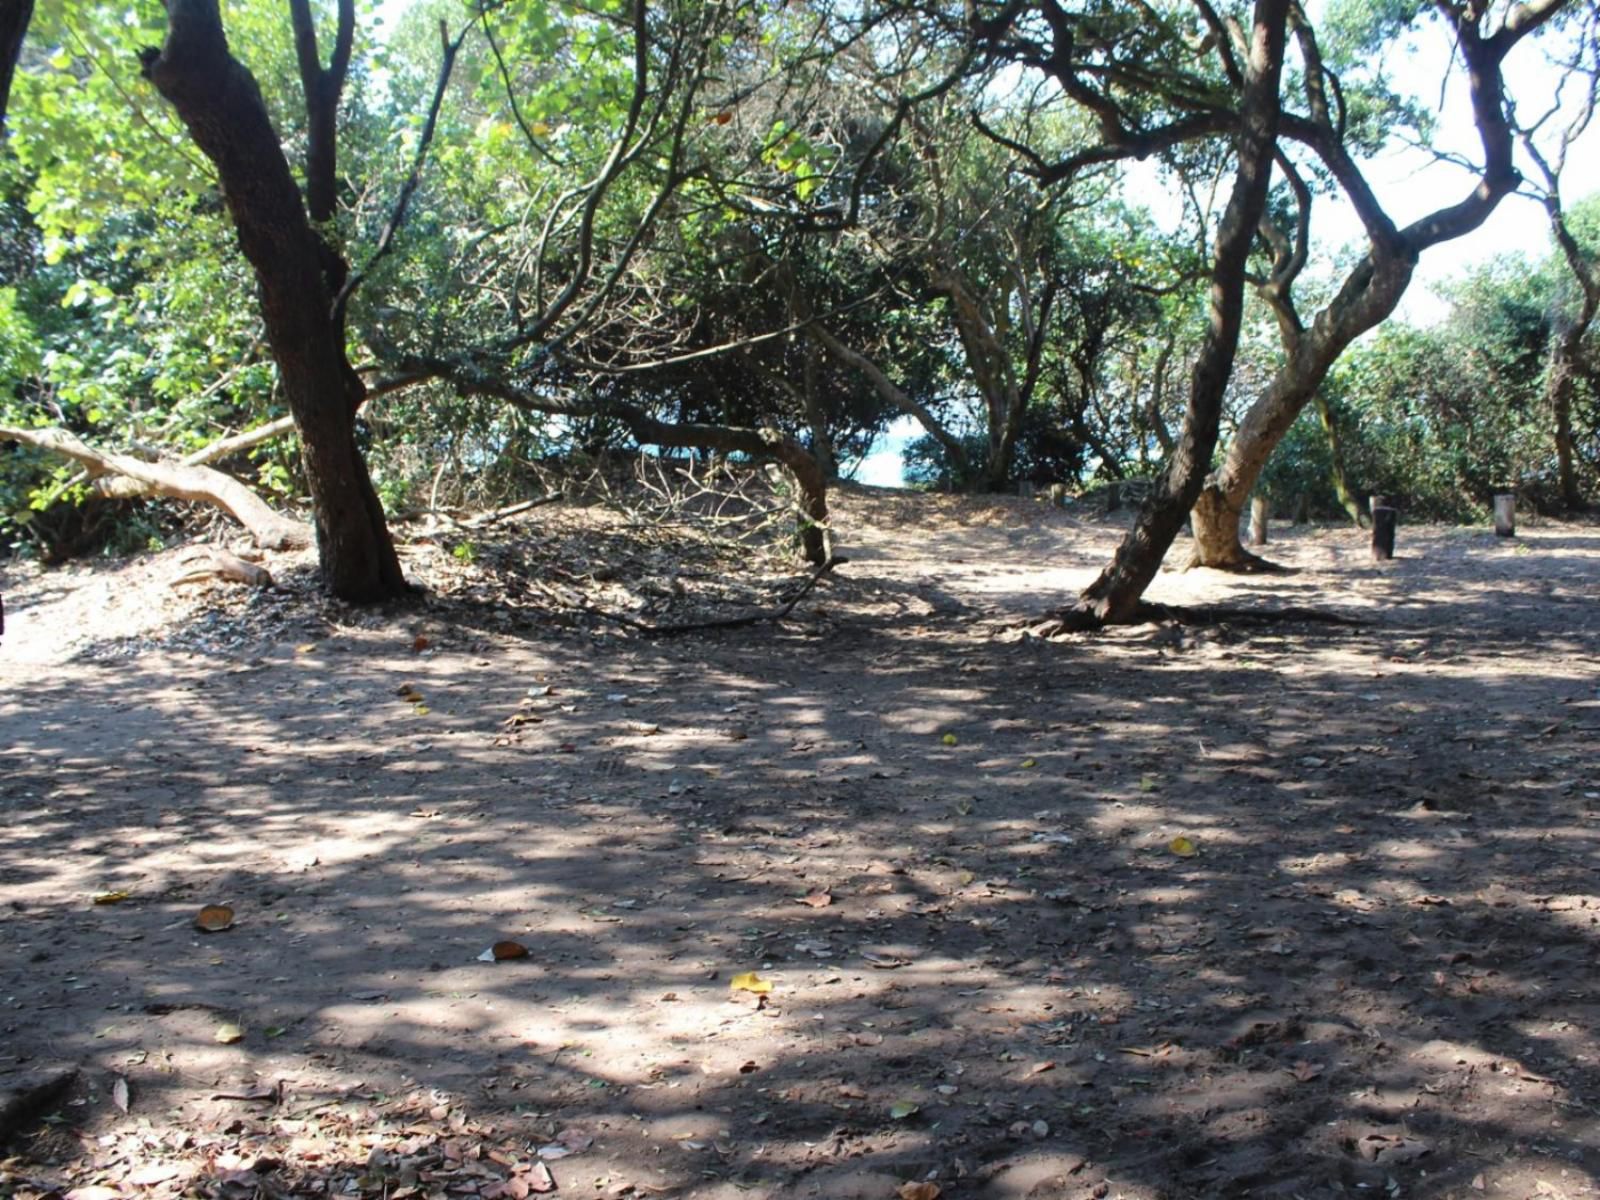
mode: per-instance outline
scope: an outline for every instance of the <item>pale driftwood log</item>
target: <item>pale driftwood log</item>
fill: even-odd
[[[273,578],[267,569],[243,559],[225,550],[206,546],[203,552],[206,562],[190,568],[170,581],[170,587],[205,579],[216,577],[254,587],[267,588],[274,586]]]
[[[162,461],[146,462],[128,455],[94,449],[69,432],[57,429],[28,429],[0,426],[0,441],[15,441],[54,453],[79,463],[93,480],[105,476],[121,476],[141,486],[135,495],[152,494],[211,505],[227,512],[242,524],[257,544],[266,549],[302,548],[312,541],[309,527],[277,513],[250,489],[229,475],[198,463]],[[105,493],[115,497],[118,489],[112,488]]]

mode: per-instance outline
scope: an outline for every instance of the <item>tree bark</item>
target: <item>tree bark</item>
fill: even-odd
[[[300,432],[324,581],[338,598],[361,604],[396,597],[408,591],[380,503],[355,440],[355,414],[366,393],[347,359],[341,325],[333,313],[343,262],[319,236],[311,224],[254,77],[230,54],[216,0],[167,0],[168,32],[164,46],[142,52],[144,74],[174,107],[194,141],[216,167],[242,251],[257,276],[264,324],[286,397]]]
[[[176,499],[208,504],[226,511],[244,526],[258,546],[274,550],[304,547],[310,543],[310,532],[305,526],[274,511],[250,489],[232,477],[208,467],[190,462],[149,462],[122,454],[94,449],[69,432],[55,429],[26,429],[0,426],[0,440],[17,441],[70,459],[82,465],[92,479],[111,473],[136,482],[136,494],[155,494]]]
[[[4,136],[9,94],[22,46],[31,18],[34,0],[0,0],[0,137]]]
[[[1059,628],[1090,628],[1134,619],[1140,602],[1198,495],[1219,434],[1222,397],[1231,373],[1239,335],[1248,258],[1264,208],[1272,170],[1280,108],[1279,83],[1282,71],[1288,0],[1257,0],[1251,41],[1250,76],[1244,86],[1234,185],[1217,235],[1210,291],[1210,323],[1192,373],[1184,424],[1173,453],[1111,563],[1079,599],[1077,607],[1059,616]]]

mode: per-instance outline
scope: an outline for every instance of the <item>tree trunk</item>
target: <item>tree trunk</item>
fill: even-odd
[[[1585,301],[1582,319],[1557,333],[1553,341],[1546,379],[1547,401],[1552,411],[1558,472],[1558,484],[1562,505],[1569,512],[1582,510],[1583,502],[1576,465],[1576,454],[1572,423],[1572,405],[1582,340],[1594,316],[1594,306]]]
[[[1330,405],[1320,387],[1315,394],[1314,399],[1320,422],[1327,439],[1330,455],[1330,478],[1340,504],[1359,528],[1363,525],[1364,515],[1359,502],[1350,487],[1343,462],[1342,439]]]
[[[820,396],[821,378],[820,351],[815,341],[807,337],[802,339],[803,363],[802,401],[806,420],[811,432],[811,449],[819,470],[827,481],[838,479],[838,464],[826,420],[826,414]]]
[[[149,462],[122,454],[94,449],[64,430],[0,427],[0,441],[12,440],[69,458],[83,466],[92,479],[110,473],[136,482],[136,494],[156,494],[172,498],[208,504],[225,510],[244,526],[258,546],[272,550],[303,547],[310,543],[309,531],[302,524],[279,514],[242,483],[228,475],[197,463]]]
[[[375,489],[355,441],[355,414],[364,397],[363,386],[349,364],[333,305],[337,282],[324,271],[337,259],[312,227],[253,75],[230,54],[216,0],[167,0],[168,34],[164,47],[142,52],[144,74],[174,107],[196,144],[216,166],[241,249],[258,279],[264,324],[287,400],[300,432],[325,583],[339,598],[360,604],[395,597],[408,591]]]
[[[1283,65],[1287,0],[1257,0],[1250,54],[1251,75],[1244,88],[1235,181],[1217,237],[1210,292],[1210,323],[1192,373],[1184,424],[1173,453],[1111,563],[1079,599],[1078,608],[1062,615],[1062,625],[1093,626],[1131,620],[1199,492],[1218,437],[1222,398],[1231,372],[1240,330],[1246,264],[1264,208],[1273,165],[1280,105],[1279,82]]]
[[[9,94],[16,66],[31,17],[34,0],[0,0],[0,137],[4,133]]]

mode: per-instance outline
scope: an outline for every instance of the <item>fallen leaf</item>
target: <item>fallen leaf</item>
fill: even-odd
[[[922,1182],[908,1182],[901,1185],[897,1193],[901,1200],[938,1200],[942,1193],[941,1187],[937,1183],[924,1181]]]
[[[1056,1063],[1052,1061],[1042,1061],[1031,1066],[1025,1074],[1025,1077],[1033,1077],[1056,1069]]]
[[[121,1194],[117,1189],[102,1185],[89,1185],[72,1189],[64,1194],[64,1200],[120,1200]]]
[[[548,1167],[542,1162],[535,1162],[529,1170],[523,1173],[518,1177],[526,1180],[530,1191],[538,1193],[547,1193],[556,1190],[556,1183]]]
[[[115,1106],[123,1113],[128,1113],[130,1109],[130,1093],[128,1081],[125,1077],[119,1075],[114,1078],[112,1089],[112,1099]]]
[[[889,1115],[896,1120],[906,1120],[920,1111],[920,1104],[910,1100],[900,1100],[890,1106]]]
[[[711,122],[719,126],[725,126],[731,122],[733,115],[731,111],[720,111],[711,118]]]
[[[242,1040],[244,1036],[242,1028],[237,1024],[229,1022],[218,1026],[214,1034],[214,1041],[223,1044],[233,1044]]]
[[[206,932],[219,932],[231,928],[234,923],[234,910],[226,905],[206,905],[198,913],[194,922],[196,928]]]
[[[491,962],[525,958],[529,956],[530,952],[526,946],[519,942],[504,940],[495,943],[477,956],[478,961]]]
[[[1027,758],[1021,762],[1021,769],[1033,769],[1037,767],[1037,763],[1035,759],[1031,758]],[[932,1187],[937,1185],[928,1185]]]
[[[140,1187],[151,1186],[168,1181],[183,1173],[183,1167],[172,1163],[159,1163],[145,1165],[133,1171],[127,1177],[126,1182]]]
[[[811,892],[802,897],[798,898],[797,902],[813,908],[822,908],[830,906],[833,902],[833,897],[829,891],[825,889]]]
[[[100,893],[93,896],[93,904],[98,905],[111,905],[120,903],[130,898],[132,893],[120,890]]]
[[[295,654],[303,655],[313,653],[316,649],[315,643],[304,643],[294,647]]]
[[[422,694],[412,685],[408,683],[402,685],[396,689],[396,695],[405,700],[412,703],[416,703],[423,700]]]
[[[1295,1078],[1302,1082],[1308,1082],[1323,1074],[1325,1070],[1325,1065],[1303,1061],[1296,1061],[1290,1069]]]
[[[941,740],[944,745],[952,747],[958,745],[958,737],[953,733],[945,733]]]
[[[1147,774],[1141,777],[1139,785],[1140,791],[1147,793],[1156,790],[1158,783],[1157,777],[1153,775]]]
[[[760,995],[772,993],[774,986],[773,982],[760,979],[756,972],[745,972],[734,976],[730,981],[730,990],[748,992]]]
[[[430,714],[431,710],[426,704],[416,702],[413,706],[413,710],[415,714],[421,716]]]
[[[1195,842],[1186,836],[1179,835],[1171,840],[1168,844],[1169,851],[1175,855],[1182,857],[1192,857],[1198,854],[1198,848]]]
[[[413,641],[413,651],[419,653],[427,649],[431,646],[431,640],[427,637],[423,635],[417,635]]]

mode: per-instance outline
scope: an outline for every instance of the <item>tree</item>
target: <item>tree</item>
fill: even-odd
[[[1507,53],[1561,11],[1567,0],[1535,0],[1511,5],[1496,22],[1487,6],[1446,1],[1437,6],[1463,63],[1483,157],[1469,193],[1400,229],[1371,188],[1353,153],[1358,125],[1351,122],[1339,84],[1304,13],[1295,12],[1294,31],[1304,67],[1302,86],[1307,111],[1284,119],[1284,135],[1306,149],[1343,191],[1364,224],[1368,252],[1345,277],[1334,296],[1307,325],[1296,309],[1292,290],[1306,262],[1312,192],[1286,156],[1282,161],[1296,196],[1294,230],[1265,227],[1263,233],[1272,248],[1272,267],[1256,288],[1276,315],[1286,357],[1270,384],[1246,414],[1221,463],[1207,478],[1193,512],[1195,564],[1233,570],[1252,570],[1261,563],[1241,545],[1239,525],[1244,506],[1272,452],[1321,385],[1330,368],[1353,340],[1391,316],[1411,281],[1418,257],[1430,247],[1472,233],[1521,181],[1513,162],[1513,131],[1509,121],[1502,71]],[[1361,51],[1371,54],[1377,47],[1368,41]]]
[[[407,590],[382,507],[355,439],[355,418],[367,392],[347,357],[345,318],[350,265],[325,231],[335,216],[337,186],[337,122],[340,99],[350,65],[355,28],[354,0],[339,0],[334,45],[327,67],[320,62],[316,27],[309,0],[291,0],[290,9],[307,121],[304,201],[294,179],[255,77],[230,52],[217,0],[166,0],[167,34],[164,44],[141,54],[144,75],[175,108],[197,146],[213,164],[244,255],[255,273],[264,325],[287,403],[299,428],[324,580],[336,596],[357,603],[397,597]]]
[[[1540,171],[1543,201],[1554,242],[1577,290],[1576,305],[1559,304],[1545,372],[1546,402],[1553,419],[1555,448],[1558,460],[1558,485],[1562,503],[1570,512],[1583,508],[1573,429],[1574,400],[1583,364],[1583,346],[1600,309],[1600,260],[1592,249],[1586,250],[1572,229],[1561,193],[1561,180],[1572,146],[1592,122],[1600,81],[1600,35],[1591,27],[1585,34],[1571,63],[1565,65],[1565,81],[1576,78],[1585,91],[1574,115],[1557,134],[1553,153],[1542,152],[1536,134],[1560,110],[1555,106],[1538,121],[1519,131],[1524,149]]]
[[[0,135],[3,135],[8,101],[15,69],[32,14],[33,0],[0,0]]]

